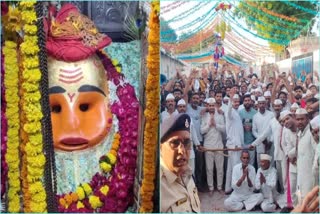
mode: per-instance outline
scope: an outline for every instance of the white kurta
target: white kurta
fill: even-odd
[[[261,114],[259,111],[254,115],[253,119],[252,128],[252,134],[257,138],[262,135],[265,130],[268,129],[269,124],[274,116],[275,115],[271,112],[267,110],[263,113],[265,114]],[[262,153],[266,153],[265,148],[266,147],[262,144],[259,144],[256,148],[258,164],[259,168],[260,166],[260,154]],[[271,140],[271,134],[267,136],[267,138],[270,142]]]
[[[200,143],[197,137],[197,134],[195,128],[193,124],[192,120],[191,118],[190,128],[191,134],[190,132],[190,137],[192,141],[191,152],[190,150],[189,166],[190,166],[192,170],[192,174],[194,175],[195,171],[195,154],[194,150],[193,145],[197,146],[201,144]]]
[[[281,186],[282,185],[283,190],[284,189],[286,188],[284,187],[285,181],[285,169],[286,164],[284,150],[282,149],[281,148],[280,144],[282,136],[282,131],[283,129],[281,125],[275,117],[273,117],[270,122],[268,126],[263,132],[252,144],[252,145],[257,146],[261,145],[263,141],[267,138],[271,136],[274,146],[274,153],[269,155],[273,156],[273,160],[277,162],[277,168],[279,173],[282,175],[278,177]],[[273,162],[271,162],[271,165],[273,165]]]
[[[232,104],[230,101],[228,104],[228,110],[225,116],[226,116],[226,124],[227,142],[226,144],[227,148],[231,148],[240,147],[244,144],[244,133],[241,118],[237,110],[232,108]],[[231,187],[232,171],[234,166],[238,163],[239,163],[240,159],[241,152],[239,151],[229,151],[228,153],[229,157],[228,158],[227,171],[226,178],[225,191],[231,191]]]
[[[315,150],[314,152],[314,147],[312,144],[312,135],[310,131],[310,126],[309,123],[303,131],[299,131],[298,134],[299,139],[297,151],[297,188],[299,192],[300,190],[301,195],[301,199],[303,200],[307,193],[312,190],[312,189],[314,185],[313,179],[314,180],[312,172],[312,168],[314,160]]]
[[[232,187],[234,190],[230,196],[230,197],[225,200],[224,205],[226,210],[229,211],[238,211],[242,210],[243,206],[245,206],[246,210],[249,211],[257,205],[261,203],[263,200],[263,195],[260,193],[254,193],[253,194],[255,177],[256,175],[254,167],[250,165],[248,165],[248,169],[249,177],[253,185],[252,187],[249,187],[247,177],[238,188],[237,183],[242,176],[243,174],[242,163],[241,163],[234,166],[232,174]]]
[[[296,141],[297,137],[296,132],[293,132],[289,129],[285,128],[283,129],[282,142],[282,148],[284,148],[285,154],[285,159],[287,160],[288,158],[292,159],[296,157]],[[297,183],[297,168],[296,164],[289,163],[289,169],[286,169],[286,173],[287,171],[289,172],[289,176],[291,196],[294,204],[298,204],[296,203],[298,202],[296,193],[297,187],[296,189]],[[287,190],[287,182],[286,184],[286,192]],[[284,193],[287,194],[287,192]]]
[[[175,111],[170,114],[167,110],[167,108],[165,111],[161,112],[161,122],[162,122],[167,119],[178,114],[179,114],[177,110],[175,108]]]
[[[276,191],[277,177],[277,170],[273,167],[270,166],[268,170],[262,170],[262,168],[259,168],[255,179],[255,188],[257,189],[261,189],[264,199],[262,203],[261,204],[261,209],[265,212],[274,212],[276,208],[275,201],[276,201],[282,209],[285,205],[284,197],[279,195],[280,194]],[[265,178],[266,182],[261,185],[260,181],[261,173],[262,173]]]
[[[313,138],[313,144],[315,147],[315,153],[313,165],[312,169],[314,177],[314,182],[316,185],[319,181],[319,156],[320,148],[320,144],[319,142],[315,142]]]
[[[222,135],[225,131],[225,125],[224,116],[219,114],[216,111],[214,115],[207,113],[202,117],[201,128],[201,132],[204,136],[204,147],[210,149],[223,149]],[[223,178],[223,171],[224,157],[221,152],[213,152],[207,151],[209,152],[205,152],[206,166],[207,178],[207,182],[210,190],[214,190],[214,184],[213,177],[214,165],[215,163],[217,174],[217,186],[219,190],[222,190]],[[215,127],[210,126],[211,117],[214,117]]]

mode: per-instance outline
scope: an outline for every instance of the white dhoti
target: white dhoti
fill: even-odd
[[[214,190],[214,182],[213,177],[214,165],[216,166],[217,180],[217,186],[218,190],[222,190],[223,178],[223,172],[224,156],[218,152],[205,152],[206,167],[207,179],[208,186],[210,191]]]
[[[248,211],[252,210],[256,205],[260,204],[263,200],[263,195],[260,193],[253,193],[249,195],[241,195],[232,193],[230,197],[225,200],[224,205],[226,210],[229,211],[239,211],[243,209],[244,206],[247,211]]]
[[[240,161],[241,151],[228,151],[228,156],[229,154],[228,161],[226,176],[225,191],[228,192],[232,190],[231,186],[232,176],[232,171],[235,165],[239,163]]]
[[[287,189],[286,180],[286,175],[287,177],[286,173],[287,169],[286,171],[286,160],[276,160],[276,165],[277,175],[279,176],[277,176],[279,183],[281,187],[281,191],[283,191],[285,193]]]

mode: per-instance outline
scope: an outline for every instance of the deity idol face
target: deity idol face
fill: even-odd
[[[112,115],[109,106],[107,81],[104,68],[102,64],[95,55],[87,59],[75,62],[69,62],[59,61],[49,57],[48,60],[50,104],[54,147],[59,150],[66,151],[70,151],[83,150],[94,146],[102,142],[107,135],[112,123]]]

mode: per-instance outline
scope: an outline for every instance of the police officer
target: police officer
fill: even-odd
[[[200,202],[195,184],[192,175],[192,171],[188,164],[191,147],[192,146],[190,136],[190,126],[191,118],[186,114],[178,114],[161,123],[160,150],[160,165],[161,199],[160,197],[161,205],[161,212],[200,212]]]

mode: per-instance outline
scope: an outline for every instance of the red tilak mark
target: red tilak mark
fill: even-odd
[[[68,81],[70,80],[59,79],[59,81],[60,81],[67,84],[75,83],[81,80],[82,78],[83,80],[83,76],[81,76],[81,77],[75,80],[72,80]]]
[[[74,75],[68,76],[61,74],[59,74],[59,77],[68,79],[72,79],[77,77],[83,74],[82,73],[82,72],[79,73]]]
[[[60,69],[60,72],[69,73],[74,73],[82,69],[80,68],[82,67],[78,68],[74,70],[72,70]]]
[[[68,96],[70,100],[71,103],[73,99],[73,98],[75,95],[75,93],[69,94],[71,93],[67,93]]]

